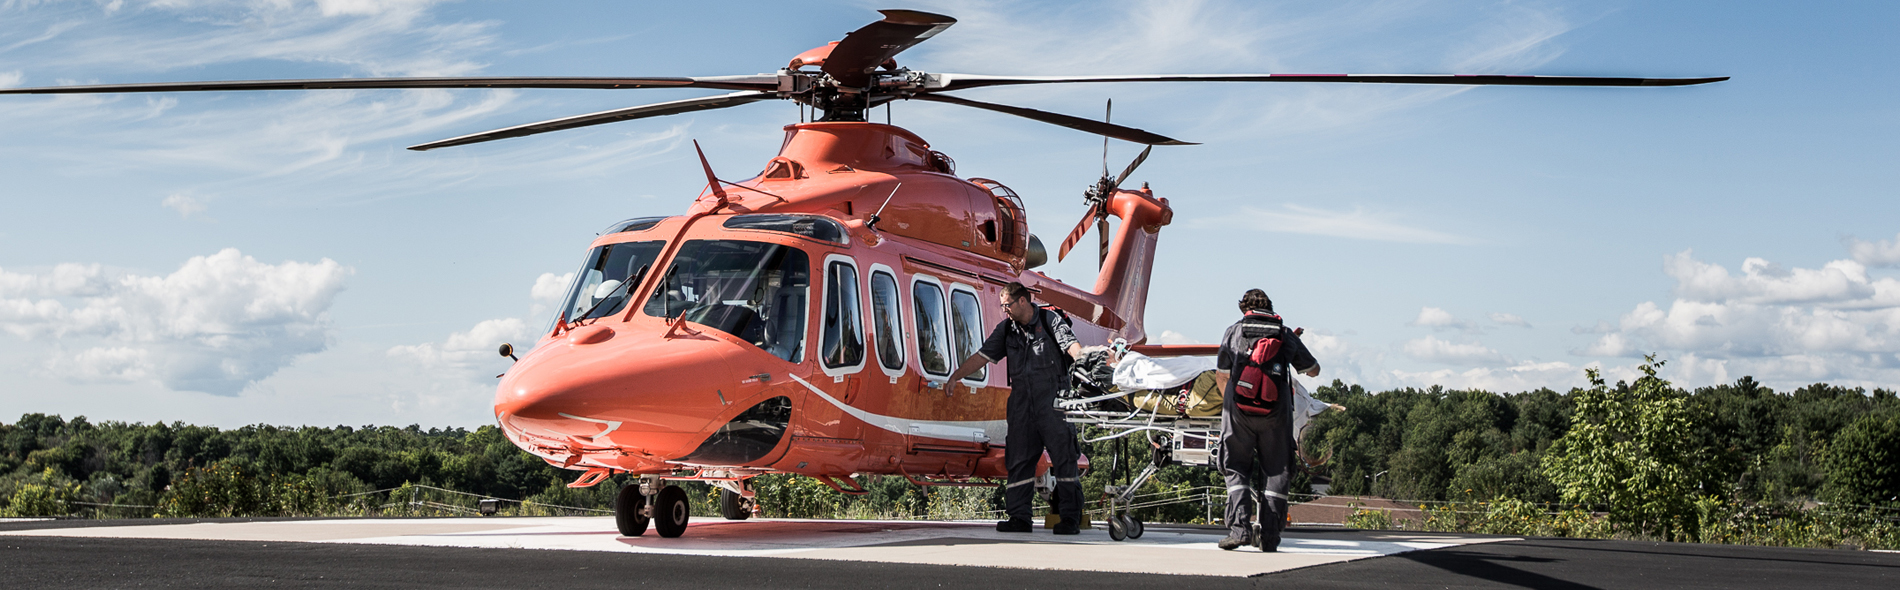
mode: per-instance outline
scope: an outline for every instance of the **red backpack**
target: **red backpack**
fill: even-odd
[[[1235,407],[1244,413],[1262,416],[1269,416],[1274,414],[1279,391],[1268,369],[1283,345],[1279,334],[1256,338],[1247,351],[1239,356],[1234,388]]]

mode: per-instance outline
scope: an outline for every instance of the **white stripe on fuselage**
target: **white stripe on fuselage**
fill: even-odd
[[[999,445],[1003,444],[1007,430],[1007,422],[1003,420],[971,421],[938,421],[906,419],[872,413],[844,403],[797,376],[787,374],[790,378],[804,386],[819,397],[865,423],[891,432],[909,436],[920,436],[965,442],[988,442]],[[982,436],[985,440],[972,440],[978,435]]]

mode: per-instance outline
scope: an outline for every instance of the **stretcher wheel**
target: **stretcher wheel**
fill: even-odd
[[[640,514],[647,502],[646,497],[640,492],[638,483],[632,483],[621,488],[616,497],[614,505],[614,513],[618,532],[624,536],[642,536],[648,528],[650,518]]]
[[[1110,538],[1114,541],[1123,541],[1127,536],[1127,530],[1123,522],[1123,517],[1117,516],[1109,516],[1107,524]]]
[[[1127,539],[1139,539],[1145,531],[1145,526],[1143,522],[1132,516],[1127,517],[1129,528],[1127,534]]]

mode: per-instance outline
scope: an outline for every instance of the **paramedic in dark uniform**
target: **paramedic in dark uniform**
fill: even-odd
[[[1310,377],[1317,377],[1321,368],[1299,338],[1299,331],[1286,329],[1280,317],[1274,314],[1270,298],[1260,289],[1250,289],[1238,302],[1244,318],[1226,330],[1218,353],[1216,378],[1225,394],[1219,448],[1221,465],[1228,495],[1224,518],[1231,533],[1218,546],[1228,551],[1252,542],[1250,517],[1254,507],[1249,482],[1256,467],[1262,472],[1264,506],[1259,507],[1263,538],[1258,540],[1263,551],[1276,552],[1286,517],[1293,451],[1292,402],[1294,395],[1286,365]],[[1272,416],[1246,414],[1236,408],[1234,387],[1240,367],[1239,359],[1247,356],[1255,339],[1268,336],[1283,337],[1281,351],[1269,364],[1283,365],[1268,371],[1279,392]]]
[[[1079,450],[1073,430],[1055,404],[1058,394],[1068,386],[1067,363],[1081,355],[1081,347],[1069,327],[1056,312],[1040,308],[1031,301],[1031,291],[1019,283],[1005,285],[999,300],[1008,318],[997,324],[977,352],[969,357],[942,383],[947,394],[957,382],[989,363],[1007,359],[1010,393],[1007,402],[1007,429],[1004,456],[1009,479],[1005,489],[1007,519],[996,524],[1000,532],[1030,532],[1036,464],[1046,449],[1052,464],[1050,470],[1055,480],[1054,500],[1060,520],[1055,528],[1055,534],[1077,534],[1081,515],[1081,494],[1078,469]]]

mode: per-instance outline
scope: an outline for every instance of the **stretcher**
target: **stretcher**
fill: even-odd
[[[1139,489],[1169,464],[1219,469],[1220,394],[1211,377],[1216,361],[1210,356],[1149,357],[1130,351],[1119,356],[1111,382],[1099,383],[1099,373],[1080,369],[1071,373],[1072,388],[1057,404],[1071,424],[1097,427],[1099,434],[1082,440],[1089,443],[1134,437],[1146,442],[1153,453],[1149,462],[1124,485],[1105,485],[1101,508],[1112,540],[1140,539],[1145,526],[1131,511],[1146,505],[1138,503]],[[1295,433],[1303,432],[1308,419],[1331,406],[1312,398],[1304,384],[1293,378]]]

